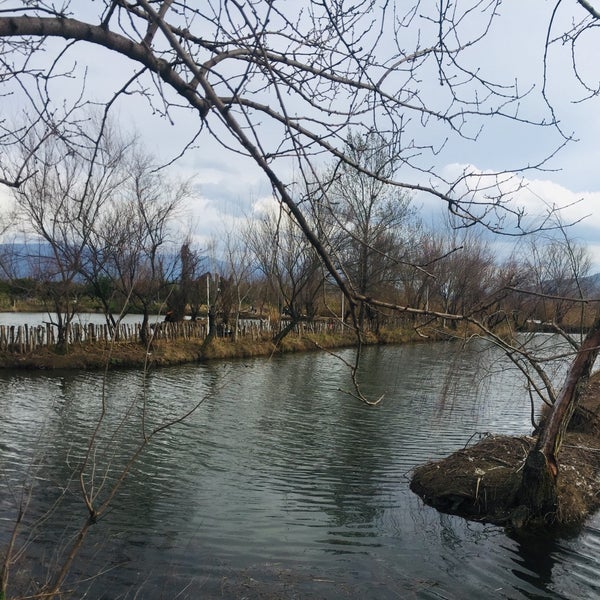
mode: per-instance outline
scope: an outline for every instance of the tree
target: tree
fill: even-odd
[[[534,292],[537,298],[552,305],[551,327],[564,338],[574,355],[560,390],[557,395],[549,383],[550,379],[542,368],[542,361],[528,359],[537,373],[549,394],[543,399],[551,409],[539,428],[535,446],[527,456],[517,500],[520,504],[521,518],[535,522],[552,523],[558,510],[557,482],[559,473],[559,454],[566,431],[585,389],[600,350],[600,313],[596,306],[592,324],[586,323],[585,307],[588,301],[584,279],[590,268],[590,259],[587,251],[569,237],[563,225],[559,222],[556,237],[550,238],[540,251],[532,244],[530,270],[537,276],[533,278],[538,287]],[[568,310],[577,305],[578,326],[574,328],[579,337],[569,335],[561,326]]]
[[[35,153],[35,160],[27,165],[31,171],[26,173],[24,183],[14,190],[19,218],[25,229],[24,234],[32,234],[39,240],[30,246],[38,249],[37,255],[29,257],[35,278],[40,284],[40,290],[49,303],[48,310],[50,319],[57,329],[57,344],[62,347],[67,343],[67,330],[77,310],[77,282],[90,258],[87,251],[94,224],[104,206],[125,178],[123,158],[127,145],[106,129],[96,138],[90,133],[80,135],[77,151],[72,150],[64,139],[45,129],[40,130],[32,129],[27,137],[21,140],[20,150],[21,156]]]
[[[384,182],[394,177],[396,166],[396,148],[382,136],[374,132],[370,132],[365,135],[350,133],[346,142],[348,156],[353,164],[361,166],[359,171],[343,163],[332,169],[330,176],[331,182],[325,193],[318,196],[318,201],[324,203],[319,220],[323,222],[323,211],[329,211],[329,221],[334,223],[330,236],[332,249],[331,253],[339,259],[340,267],[347,279],[348,285],[364,298],[385,297],[385,288],[396,283],[399,264],[406,262],[407,242],[411,237],[410,230],[415,227],[409,194]],[[358,326],[362,327],[366,317],[372,316],[368,300],[359,303]]]
[[[202,263],[202,259],[198,252],[193,246],[191,241],[188,237],[181,246],[179,253],[179,259],[177,269],[179,271],[178,280],[173,285],[167,299],[168,312],[169,320],[176,322],[183,320],[186,314],[187,307],[190,306],[191,316],[192,320],[196,320],[199,312],[200,292],[198,280]]]
[[[487,305],[496,290],[496,267],[491,249],[483,239],[471,229],[463,230],[454,228],[450,225],[439,236],[434,264],[429,268],[433,276],[429,284],[429,302],[438,301],[442,311],[451,314],[473,315]]]
[[[269,282],[277,300],[280,314],[288,317],[287,324],[274,336],[274,343],[278,343],[289,333],[294,330],[304,318],[312,319],[315,315],[315,300],[322,288],[324,281],[321,265],[317,253],[307,240],[289,214],[282,209],[265,213],[260,221],[250,226],[245,235],[257,265]]]
[[[130,176],[125,190],[114,204],[108,222],[104,224],[107,237],[106,254],[107,263],[122,297],[127,299],[142,312],[141,343],[147,345],[150,340],[149,318],[152,310],[162,306],[161,292],[166,292],[169,280],[174,279],[175,261],[169,260],[166,251],[171,240],[172,222],[183,201],[189,192],[187,182],[172,183],[161,173],[157,171],[151,157],[139,150],[131,156],[128,162]]]
[[[444,144],[430,141],[429,127],[437,140],[444,140],[446,134],[476,140],[483,121],[492,115],[511,124],[552,127],[555,120],[542,117],[536,122],[519,112],[518,84],[495,83],[483,72],[472,49],[494,25],[499,0],[485,4],[475,1],[453,8],[404,9],[396,15],[393,2],[378,7],[372,1],[358,6],[315,4],[306,12],[301,2],[285,12],[269,0],[234,7],[214,1],[204,12],[185,6],[176,9],[171,0],[156,4],[145,0],[132,4],[117,0],[103,4],[95,15],[72,2],[56,8],[37,1],[0,17],[1,51],[7,65],[4,89],[28,89],[37,79],[77,74],[69,60],[72,45],[44,70],[34,69],[27,57],[41,50],[50,37],[101,46],[139,67],[106,103],[108,109],[129,94],[142,94],[158,112],[174,119],[181,105],[198,114],[198,127],[189,140],[204,132],[249,157],[261,169],[350,301],[363,301],[350,288],[288,189],[289,156],[297,162],[297,172],[310,181],[316,171],[313,157],[327,154],[355,171],[382,177],[354,161],[344,145],[350,130],[378,131],[397,152],[395,158],[408,179],[389,181],[402,189],[430,194],[446,203],[450,211],[468,222],[481,222],[494,231],[502,227],[523,231],[523,210],[510,204],[510,178],[504,173],[484,174],[467,169],[451,182],[440,177],[430,159]],[[61,129],[69,128],[84,101],[84,94],[59,112],[53,86],[25,98],[28,114]],[[2,141],[7,145],[21,136],[21,130],[7,130]],[[2,177],[5,184],[17,186],[21,181],[21,170],[11,177]],[[421,77],[431,80],[432,74],[440,84],[435,90],[420,84]],[[505,215],[501,226],[497,216]]]
[[[600,350],[600,319],[598,317],[577,349],[560,392],[552,406],[549,416],[539,431],[534,447],[528,454],[525,463],[520,487],[517,496],[521,518],[538,523],[553,523],[558,509],[557,482],[559,471],[559,454],[567,427],[582,395]]]
[[[307,216],[306,207],[296,201],[289,185],[290,161],[308,184],[319,170],[316,161],[334,158],[339,164],[409,192],[419,192],[440,200],[466,225],[480,224],[493,232],[524,233],[528,230],[525,209],[514,204],[512,192],[518,192],[522,185],[505,164],[492,174],[467,167],[449,181],[438,172],[435,159],[449,136],[476,141],[490,116],[525,135],[524,127],[552,129],[558,137],[546,156],[523,165],[524,170],[540,165],[571,137],[560,130],[551,102],[547,114],[532,118],[520,102],[532,89],[520,94],[518,82],[497,81],[481,67],[477,49],[496,22],[501,1],[432,4],[376,3],[372,1],[356,4],[319,2],[285,4],[285,11],[273,0],[237,4],[214,0],[200,10],[185,3],[113,0],[96,3],[95,7],[67,1],[58,6],[39,0],[32,0],[12,10],[5,8],[0,17],[0,57],[4,65],[0,94],[17,94],[29,118],[68,139],[87,100],[84,88],[64,103],[55,84],[62,77],[85,77],[72,62],[73,53],[83,59],[80,42],[102,47],[136,65],[104,103],[106,110],[134,95],[143,96],[157,113],[174,120],[183,112],[192,111],[197,117],[197,128],[182,145],[184,151],[201,133],[251,159],[270,182],[275,194],[314,249],[331,278],[345,294],[353,315],[361,305],[402,310],[407,314],[423,314],[423,309],[399,305],[365,295],[352,287]],[[389,180],[355,162],[344,144],[351,130],[375,130],[395,148],[403,177]],[[586,0],[576,0],[581,15],[570,29],[547,39],[578,41],[582,32],[597,25],[600,13]],[[27,168],[36,155],[32,151],[11,174],[3,170],[0,181],[17,189],[25,183]],[[7,148],[24,140],[27,129],[2,126],[0,142]],[[429,314],[442,318],[463,319],[463,315]],[[581,81],[592,97],[598,90]],[[546,219],[557,210],[550,206]]]
[[[226,277],[231,283],[232,306],[234,310],[233,337],[237,339],[239,331],[239,327],[240,315],[242,311],[242,306],[247,300],[252,288],[252,283],[251,279],[256,267],[252,261],[252,256],[249,248],[243,235],[235,237],[231,231],[224,234],[224,246],[226,263],[225,268]]]
[[[539,235],[529,241],[527,266],[530,273],[530,287],[535,293],[539,304],[537,317],[545,322],[552,322],[555,326],[562,327],[568,314],[574,307],[582,308],[586,305],[580,302],[590,295],[585,282],[591,271],[591,260],[589,250],[569,237],[564,227],[560,227],[554,235]],[[578,313],[574,320],[583,326]]]

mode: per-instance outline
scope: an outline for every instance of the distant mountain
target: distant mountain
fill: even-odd
[[[0,243],[0,280],[31,278],[35,279],[39,273],[51,270],[53,259],[52,247],[48,242],[33,242]],[[179,249],[169,245],[160,256],[164,270],[169,281],[175,281],[180,277],[181,271]],[[199,274],[203,274],[209,269],[209,265],[214,264],[217,269],[221,269],[222,274],[225,270],[223,261],[211,261],[205,255],[199,258],[200,263]]]
[[[0,279],[19,279],[23,278],[34,277],[36,272],[39,272],[41,265],[52,259],[52,249],[49,243],[42,242],[16,242],[12,243],[4,243],[0,244]]]
[[[600,296],[600,272],[593,275],[583,278],[583,281],[587,289],[589,289],[590,295]]]

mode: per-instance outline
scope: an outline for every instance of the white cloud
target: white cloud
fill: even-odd
[[[536,219],[543,219],[550,212],[556,212],[565,225],[585,219],[587,225],[600,228],[600,212],[594,210],[600,200],[600,192],[588,191],[574,191],[550,179],[531,178],[515,173],[508,173],[497,176],[493,171],[478,169],[475,165],[454,163],[446,166],[443,170],[444,177],[449,181],[453,181],[466,174],[465,181],[455,188],[455,197],[464,194],[468,196],[467,191],[471,192],[470,197],[477,201],[487,202],[490,196],[501,197],[501,201],[509,208],[521,208],[535,226]]]
[[[577,240],[587,246],[593,258],[596,269],[600,270],[600,195],[600,191],[581,191],[571,189],[550,179],[543,178],[527,177],[517,174],[507,174],[501,177],[499,181],[495,182],[491,171],[482,170],[473,165],[455,163],[446,166],[443,171],[444,177],[451,181],[467,173],[471,174],[470,189],[477,189],[478,185],[484,187],[490,182],[494,182],[491,188],[484,191],[476,191],[473,195],[474,199],[485,200],[485,194],[504,194],[503,200],[509,208],[522,209],[525,215],[523,223],[533,230],[545,222],[547,228],[559,224],[567,226],[570,237]],[[554,212],[549,223],[544,220]],[[466,188],[465,184],[458,193],[463,193]],[[431,201],[427,201],[425,205],[431,208]]]
[[[259,218],[264,215],[268,214],[276,210],[279,205],[278,201],[272,196],[267,195],[257,199],[252,206],[252,214],[255,218]]]
[[[11,192],[9,188],[5,186],[0,184],[0,212],[4,212],[10,208],[12,204],[12,196]]]
[[[13,201],[12,194],[9,188],[5,186],[0,184],[0,235],[4,235],[3,234],[11,219],[10,214],[11,210],[13,206]]]

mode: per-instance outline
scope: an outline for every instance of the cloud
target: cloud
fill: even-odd
[[[450,181],[454,180],[469,172],[471,179],[470,186],[471,192],[479,186],[486,187],[486,191],[475,191],[469,196],[475,200],[487,201],[486,195],[502,194],[502,201],[506,203],[507,208],[522,211],[525,216],[521,222],[531,229],[544,225],[550,227],[560,224],[566,227],[569,236],[587,246],[593,259],[595,268],[600,269],[600,191],[573,190],[548,178],[525,177],[515,173],[508,173],[495,180],[493,172],[479,169],[475,165],[454,163],[447,165],[443,170],[444,177]],[[431,210],[432,204],[431,200],[426,200],[423,204]],[[468,185],[464,185],[458,193],[465,193]]]
[[[6,186],[0,184],[0,211],[4,211],[11,207],[13,201],[13,197],[10,189]]]
[[[198,245],[205,248],[219,242],[228,234],[239,235],[246,226],[249,220],[260,218],[268,208],[274,206],[276,202],[271,195],[264,195],[253,199],[249,197],[241,201],[235,197],[234,192],[225,193],[219,188],[217,196],[210,195],[210,186],[208,190],[203,188],[193,197],[189,199],[180,219],[181,230],[188,231]]]
[[[277,209],[279,205],[278,201],[271,195],[267,195],[257,199],[252,206],[252,213],[253,217],[258,218],[271,213]]]
[[[529,177],[516,173],[507,173],[498,175],[493,171],[479,169],[476,165],[455,163],[444,166],[443,175],[447,181],[455,181],[464,176],[464,181],[454,188],[454,196],[463,196],[466,200],[471,199],[476,202],[489,203],[490,199],[498,198],[506,208],[515,210],[520,209],[528,218],[532,225],[536,226],[536,220],[543,219],[555,211],[557,216],[565,226],[585,219],[586,224],[595,228],[600,228],[600,213],[594,210],[600,200],[600,192],[586,191],[574,191],[553,180]]]

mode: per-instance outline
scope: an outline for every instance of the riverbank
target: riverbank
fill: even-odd
[[[536,438],[528,436],[513,437],[509,436],[486,435],[483,439],[438,461],[427,463],[414,470],[410,487],[426,503],[443,512],[457,515],[473,520],[502,525],[516,525],[514,512],[516,495],[521,481],[521,473],[529,450],[535,444]],[[590,380],[586,391],[569,425],[559,456],[559,474],[557,482],[558,506],[555,522],[556,526],[568,526],[579,525],[590,515],[600,509],[600,372],[597,372]]]
[[[357,345],[356,335],[349,330],[342,334],[290,334],[275,347],[270,338],[254,339],[246,337],[236,341],[230,338],[159,340],[155,340],[147,347],[135,342],[118,342],[112,343],[98,342],[73,345],[62,351],[52,348],[41,348],[26,354],[0,353],[0,368],[19,369],[100,369],[120,367],[158,367],[218,359],[246,358],[256,356],[268,356],[280,353],[315,351],[321,349],[329,350]],[[415,342],[427,339],[443,339],[443,333],[431,332],[431,338],[425,338],[411,329],[382,330],[378,335],[369,332],[364,338],[364,343],[368,345]]]

